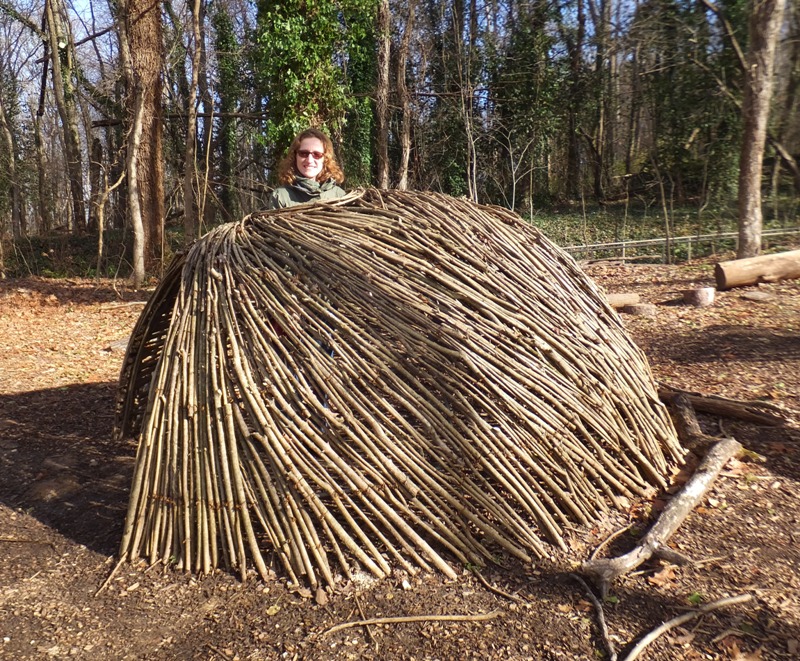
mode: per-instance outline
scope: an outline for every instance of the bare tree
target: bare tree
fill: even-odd
[[[63,128],[64,144],[72,203],[72,223],[76,232],[84,231],[86,222],[86,206],[84,197],[82,156],[74,80],[74,42],[69,24],[66,18],[66,10],[63,0],[45,0],[45,11],[54,96]]]
[[[786,0],[754,0],[749,23],[749,46],[746,58],[745,84],[742,108],[744,123],[740,164],[738,201],[739,223],[739,240],[737,258],[751,257],[760,254],[763,218],[761,204],[761,185],[764,147],[767,135],[767,125],[773,86],[773,76],[776,47]]]
[[[388,155],[389,111],[388,105],[389,89],[390,53],[391,42],[390,29],[390,12],[388,0],[380,0],[378,5],[377,20],[377,81],[375,93],[376,102],[377,146],[377,183],[379,187],[384,189],[389,187],[389,160]]]
[[[197,173],[197,91],[201,59],[201,37],[200,22],[201,0],[194,0],[192,11],[192,29],[193,41],[191,81],[189,92],[186,140],[185,147],[183,192],[184,196],[184,226],[185,240],[188,244],[197,237],[199,230],[199,217],[197,211],[196,189]]]
[[[397,58],[397,68],[396,85],[397,93],[402,112],[402,121],[399,138],[401,153],[398,171],[398,179],[397,188],[401,190],[408,189],[408,173],[411,149],[411,127],[412,117],[410,97],[406,81],[406,63],[408,59],[410,42],[415,19],[415,0],[408,0],[408,12],[405,27],[398,51]]]

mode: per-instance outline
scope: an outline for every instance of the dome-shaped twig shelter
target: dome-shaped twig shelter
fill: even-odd
[[[438,570],[455,577],[451,562],[484,564],[500,551],[526,560],[547,555],[549,545],[564,547],[564,526],[595,520],[623,497],[646,494],[664,485],[667,469],[682,453],[666,410],[659,401],[648,365],[599,290],[567,255],[513,213],[436,194],[367,190],[331,203],[257,213],[213,230],[177,258],[143,312],[130,341],[121,376],[117,416],[117,435],[138,438],[139,446],[121,550],[122,558],[170,561],[199,573],[223,565],[245,572],[249,562],[264,576],[273,552],[291,581],[324,586],[360,567],[382,577],[395,566]]]

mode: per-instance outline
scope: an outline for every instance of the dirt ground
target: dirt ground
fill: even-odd
[[[124,519],[135,446],[111,442],[115,386],[127,338],[147,297],[110,282],[27,279],[0,282],[0,659],[8,659],[516,659],[608,659],[596,612],[583,587],[570,576],[598,545],[629,523],[633,526],[602,549],[605,555],[627,552],[669,494],[651,503],[640,503],[591,529],[574,529],[571,553],[529,567],[513,562],[483,571],[490,590],[466,569],[457,582],[434,575],[395,575],[381,583],[367,578],[346,584],[324,604],[288,589],[278,574],[266,584],[254,577],[244,583],[224,571],[200,578],[157,567],[124,564],[112,575]],[[678,567],[654,561],[616,584],[603,607],[610,639],[623,658],[640,638],[665,621],[724,597],[749,594],[751,601],[713,611],[659,637],[640,659],[800,659],[800,280],[720,292],[714,305],[703,309],[677,303],[683,289],[713,285],[711,261],[679,266],[596,264],[585,268],[608,292],[632,292],[657,305],[655,317],[623,315],[628,330],[647,354],[657,380],[684,389],[735,398],[768,401],[786,408],[792,420],[784,427],[765,427],[703,415],[701,421],[707,434],[734,436],[763,459],[732,460],[703,502],[670,540],[673,547],[697,562]],[[360,625],[331,632],[333,626],[366,618],[417,617],[418,621]],[[461,620],[430,619],[441,615],[462,616]],[[757,291],[763,300],[744,298]],[[518,595],[512,602],[499,591]]]

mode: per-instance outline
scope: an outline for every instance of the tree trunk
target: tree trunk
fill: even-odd
[[[145,0],[128,0],[129,22],[127,28],[130,41],[130,51],[131,63],[136,81],[136,93],[142,96],[141,137],[136,150],[137,179],[144,237],[144,256],[146,269],[152,269],[161,261],[162,253],[164,214],[163,123],[161,100],[163,54],[160,4]]]
[[[98,230],[99,226],[97,212],[100,196],[102,193],[102,168],[103,150],[102,143],[99,138],[93,138],[89,166],[90,197],[89,226],[92,231]]]
[[[197,208],[195,187],[197,179],[197,91],[201,53],[200,46],[200,16],[201,0],[194,0],[192,13],[193,41],[191,81],[189,88],[186,141],[185,148],[183,189],[184,197],[184,240],[187,245],[197,238],[199,230],[199,217]]]
[[[22,196],[18,177],[16,164],[18,153],[15,140],[8,121],[2,95],[0,93],[0,133],[2,140],[0,144],[4,144],[4,149],[7,161],[6,166],[7,171],[6,175],[8,179],[11,193],[11,224],[12,236],[17,237],[25,235],[25,227]],[[2,241],[2,232],[0,232],[0,241]]]
[[[127,191],[127,203],[133,237],[132,271],[131,278],[134,287],[138,288],[143,284],[145,276],[145,238],[138,187],[139,180],[137,155],[142,133],[141,124],[143,102],[143,95],[133,68],[131,49],[132,41],[128,27],[131,21],[129,0],[119,0],[118,8],[119,14],[118,26],[120,50],[120,66],[123,71],[126,85],[128,106],[133,103],[133,115],[129,118],[130,128],[126,148],[125,169],[128,182]]]
[[[198,162],[197,193],[198,218],[200,222],[199,233],[203,232],[205,228],[213,226],[214,219],[217,211],[217,197],[209,194],[210,181],[214,181],[219,178],[213,173],[217,166],[216,159],[213,158],[216,143],[214,136],[215,113],[209,112],[215,108],[215,104],[209,84],[209,73],[206,32],[207,5],[201,0],[198,5],[197,31],[200,55],[198,65],[197,81],[200,101],[206,111],[202,116],[202,125],[198,125]]]
[[[71,33],[61,20],[67,14],[62,0],[46,0],[45,7],[54,95],[63,130],[67,172],[69,178],[72,206],[72,226],[78,233],[85,230],[86,220],[83,184],[83,174],[80,135],[78,127],[75,93],[73,81],[74,55],[74,44]]]
[[[389,116],[388,99],[389,91],[390,47],[391,46],[390,25],[391,18],[388,0],[380,0],[378,7],[377,22],[377,37],[378,41],[377,56],[376,113],[376,120],[377,134],[376,138],[377,158],[377,183],[379,188],[385,189],[389,187],[389,163],[388,150]]]
[[[585,100],[584,86],[581,81],[581,73],[583,66],[583,54],[585,30],[585,16],[583,0],[578,0],[576,10],[577,27],[574,40],[568,40],[568,45],[571,76],[568,121],[568,142],[566,172],[566,193],[569,198],[574,199],[580,197],[582,185],[582,177],[580,135],[578,127],[580,109]]]
[[[136,156],[139,151],[142,135],[142,120],[144,113],[143,94],[137,93],[134,96],[134,113],[128,146],[127,168],[128,190],[128,200],[133,237],[133,259],[132,282],[135,289],[141,288],[146,275],[145,260],[146,249],[144,224],[140,200],[139,169]]]
[[[749,26],[749,47],[746,63],[744,95],[742,109],[744,123],[740,167],[738,201],[739,225],[739,242],[737,255],[740,259],[757,256],[760,252],[762,225],[761,192],[762,164],[773,83],[772,79],[778,34],[781,26],[785,0],[754,0]]]
[[[37,185],[38,195],[37,206],[39,218],[39,231],[46,234],[52,229],[53,224],[50,209],[47,203],[47,191],[46,172],[44,150],[44,142],[42,138],[41,118],[38,114],[34,114],[33,118],[34,130],[34,140],[36,153],[37,171]]]
[[[405,28],[397,56],[397,77],[396,82],[397,92],[402,110],[402,125],[400,129],[400,139],[401,153],[397,189],[404,190],[408,189],[408,175],[411,147],[411,129],[412,115],[409,95],[406,83],[406,64],[408,57],[410,40],[414,24],[415,12],[415,0],[408,0],[408,13]]]

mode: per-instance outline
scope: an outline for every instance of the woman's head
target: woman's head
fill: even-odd
[[[340,184],[344,179],[343,173],[337,162],[330,138],[320,130],[314,128],[310,128],[301,132],[295,137],[278,169],[278,179],[281,184],[292,184],[298,176],[313,179],[322,182],[332,179]]]

